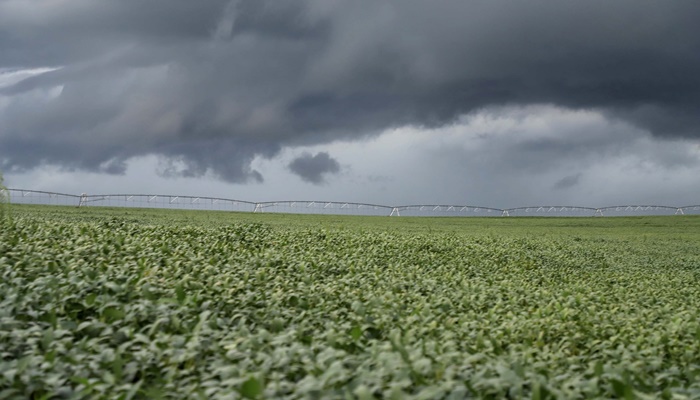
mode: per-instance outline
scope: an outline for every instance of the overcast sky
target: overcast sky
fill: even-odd
[[[295,199],[354,201],[393,205],[422,203],[463,204],[502,207],[545,204],[596,206],[637,203],[683,206],[700,202],[700,1],[593,0],[577,2],[481,0],[273,0],[0,0],[0,168],[9,187],[80,193],[163,193],[217,196],[257,201]]]

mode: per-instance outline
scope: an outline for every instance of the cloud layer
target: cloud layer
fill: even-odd
[[[602,113],[591,111],[574,111],[548,106],[504,107],[480,111],[442,127],[428,129],[409,126],[391,129],[367,140],[316,145],[283,150],[273,159],[258,157],[252,161],[253,168],[265,176],[265,185],[223,185],[210,174],[200,178],[178,176],[186,164],[154,156],[139,157],[128,161],[126,174],[105,179],[104,174],[62,171],[57,167],[41,167],[25,173],[6,175],[7,186],[73,193],[139,193],[208,196],[260,201],[297,200],[340,201],[394,205],[417,204],[465,204],[503,208],[534,205],[568,205],[599,206],[642,203],[677,206],[699,204],[698,189],[700,185],[700,142],[684,139],[661,139],[626,123],[608,121]],[[323,185],[303,184],[289,173],[289,165],[302,155],[302,159],[313,158],[326,151],[342,166],[341,173],[327,175]],[[168,168],[176,171],[168,179]]]
[[[154,154],[168,159],[162,173],[190,177],[210,174],[229,183],[261,182],[265,176],[250,164],[257,158],[272,159],[284,149],[363,139],[395,127],[415,126],[429,129],[448,125],[471,113],[504,105],[555,104],[559,109],[595,110],[613,121],[623,121],[662,139],[700,138],[700,23],[700,2],[589,1],[585,2],[430,1],[308,0],[295,2],[255,1],[130,0],[38,2],[23,0],[0,0],[0,84],[0,142],[0,170],[19,172],[42,165],[115,174],[123,173],[130,158]],[[540,152],[551,157],[588,157],[590,148],[611,152],[625,135],[607,131],[602,137],[594,132],[582,132],[574,137],[554,137],[528,144],[513,156],[512,163],[530,171],[553,163],[522,155]],[[551,185],[562,187],[579,182],[575,170]],[[320,175],[295,172],[314,183]]]
[[[331,158],[327,152],[320,152],[315,155],[308,153],[304,153],[289,163],[288,167],[290,171],[297,175],[304,181],[317,185],[325,183],[325,177],[330,174],[335,174],[340,172],[340,165],[337,160]]]

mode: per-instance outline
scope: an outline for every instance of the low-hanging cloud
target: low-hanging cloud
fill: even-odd
[[[568,189],[574,187],[580,182],[582,174],[578,172],[577,174],[569,175],[562,178],[555,182],[552,189],[563,190]]]
[[[327,175],[334,174],[340,172],[340,165],[337,160],[333,159],[327,152],[320,152],[315,155],[308,153],[304,153],[289,163],[288,167],[290,171],[297,175],[303,180],[316,185],[323,184]]]
[[[428,127],[443,126],[470,112],[500,105],[554,104],[561,108],[598,110],[611,119],[626,121],[661,138],[700,138],[700,24],[700,3],[615,1],[513,3],[500,0],[485,2],[399,0],[378,2],[369,0],[307,0],[298,2],[213,0],[202,3],[186,0],[120,1],[67,0],[59,3],[0,0],[0,71],[48,70],[0,87],[0,170],[21,171],[48,164],[70,169],[123,173],[126,159],[155,153],[180,164],[168,172],[193,177],[211,174],[229,182],[262,182],[263,175],[250,166],[255,157],[272,158],[284,148],[363,138],[389,128],[410,125]]]

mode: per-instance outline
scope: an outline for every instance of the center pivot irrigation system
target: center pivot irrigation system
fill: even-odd
[[[519,207],[505,209],[466,205],[414,205],[392,206],[362,203],[329,201],[290,201],[292,200],[260,202],[200,196],[145,194],[121,194],[89,195],[84,193],[79,195],[34,190],[6,188],[2,190],[4,196],[9,198],[11,203],[20,204],[60,205],[84,207],[91,206],[183,209],[252,212],[256,213],[265,212],[319,214],[343,214],[387,216],[570,216],[599,216],[672,215],[700,214],[700,205],[684,206],[680,207],[657,205],[624,205],[600,207],[566,206],[541,206]]]

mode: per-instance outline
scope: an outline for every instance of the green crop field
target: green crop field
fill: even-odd
[[[700,217],[578,218],[418,218],[243,214],[221,212],[15,206],[0,220],[0,398],[219,399],[256,398],[460,399],[467,398],[629,398],[700,398]]]

